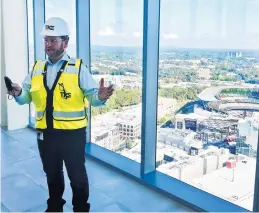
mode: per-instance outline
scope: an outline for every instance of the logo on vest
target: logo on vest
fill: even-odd
[[[45,25],[45,29],[47,30],[51,30],[54,31],[54,27],[56,26],[50,25]]]
[[[59,88],[60,92],[62,98],[65,99],[71,98],[71,93],[67,93],[64,87],[63,83],[57,83],[59,84]]]

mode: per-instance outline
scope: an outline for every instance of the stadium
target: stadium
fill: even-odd
[[[258,132],[259,122],[259,88],[254,85],[248,84],[244,86],[225,86],[206,88],[199,94],[197,99],[184,105],[181,109],[178,110],[175,116],[175,120],[174,125],[176,129],[191,130],[197,133],[197,137],[202,140],[206,144],[211,144],[222,147],[232,148],[231,153],[236,153],[237,142],[239,141],[240,147],[245,147],[245,144],[250,144],[250,148],[256,149],[257,136],[254,133]]]
[[[208,88],[202,91],[198,96],[198,98],[208,104],[204,104],[209,111],[214,111],[228,114],[240,117],[241,116],[247,116],[247,112],[253,113],[251,112],[259,111],[259,87],[251,86],[246,86],[232,87],[224,87]]]
[[[201,109],[210,112],[229,115],[238,116],[238,117],[247,116],[253,112],[259,112],[259,88],[254,85],[249,85],[244,86],[228,86],[212,87],[204,89],[199,95],[198,93],[198,98],[195,100],[186,104],[176,112],[178,113],[185,114],[194,113],[197,109]]]

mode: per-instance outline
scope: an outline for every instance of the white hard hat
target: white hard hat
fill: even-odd
[[[69,35],[69,31],[67,23],[62,19],[57,17],[53,17],[49,19],[45,22],[45,23],[40,34],[44,36],[64,36]]]

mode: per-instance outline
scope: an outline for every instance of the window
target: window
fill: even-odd
[[[158,129],[157,156],[163,156],[167,155],[162,164],[157,164],[157,170],[207,192],[252,211],[256,162],[256,153],[258,141],[258,125],[257,121],[259,117],[258,109],[259,105],[258,97],[259,91],[257,87],[259,80],[259,35],[258,23],[259,17],[258,13],[259,7],[258,1],[230,0],[223,1],[219,0],[208,1],[198,0],[187,0],[183,1],[171,0],[162,0],[160,18],[160,45],[158,113]],[[167,156],[170,151],[172,156]]]
[[[64,1],[56,0],[45,0],[45,14],[46,20],[52,17],[59,17],[65,20],[68,24],[70,32],[68,48],[67,47],[67,52],[70,57],[76,57],[76,15],[75,0],[62,0]]]
[[[130,148],[122,150],[122,147],[126,147],[127,137],[129,134],[130,123],[140,124],[141,118],[142,70],[142,47],[143,15],[143,2],[138,0],[119,0],[115,1],[107,0],[91,0],[91,71],[96,81],[99,82],[101,78],[104,78],[105,84],[109,85],[110,83],[115,84],[116,88],[114,95],[110,99],[105,106],[100,108],[91,107],[92,113],[91,129],[95,130],[103,127],[99,125],[100,121],[104,119],[104,115],[108,117],[106,127],[111,129],[115,122],[123,123],[123,130],[120,134],[125,136],[119,141],[118,146],[112,150],[118,153],[122,151],[124,156],[128,157],[132,156],[132,152]],[[91,131],[91,141],[101,146],[94,140],[95,134],[99,131]],[[136,136],[133,141],[138,143]],[[134,16],[131,14],[134,10]],[[140,156],[140,149],[138,151]]]
[[[177,122],[177,129],[182,129],[183,127],[183,123],[181,122]]]

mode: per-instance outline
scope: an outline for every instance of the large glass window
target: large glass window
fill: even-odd
[[[141,114],[142,108],[141,104],[142,86],[142,42],[143,20],[143,2],[138,0],[91,0],[91,71],[97,83],[103,77],[106,85],[115,84],[116,89],[114,94],[106,104],[106,106],[96,108],[92,107],[91,112],[92,117],[91,124],[91,141],[96,144],[103,147],[125,156],[140,163],[141,133]]]
[[[52,17],[59,17],[65,20],[68,24],[70,32],[69,41],[69,42],[67,50],[68,55],[72,57],[76,57],[76,15],[75,0],[45,0],[45,18],[46,20]]]
[[[233,0],[215,0],[211,1],[197,0],[161,0],[160,30],[159,92],[158,103],[157,162],[157,170],[242,207],[252,210],[253,206],[254,186],[256,162],[256,153],[258,142],[259,116],[259,27],[259,1]]]

